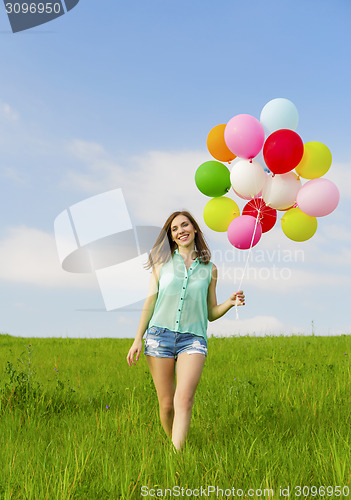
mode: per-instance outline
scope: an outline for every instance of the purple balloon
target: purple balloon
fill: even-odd
[[[252,241],[252,247],[256,245],[260,239],[262,234],[262,227],[259,221],[256,222],[256,218],[252,216],[248,215],[241,215],[233,220],[228,226],[227,235],[230,242],[233,246],[239,249],[249,249]]]
[[[297,195],[296,201],[300,210],[309,215],[315,217],[320,217],[325,216],[334,211],[338,204],[340,197],[339,190],[333,182],[327,179],[321,178],[317,178],[309,181],[301,187]]]
[[[246,159],[254,158],[261,150],[263,146],[265,138],[265,133],[262,124],[253,116],[246,114],[241,114],[233,117],[227,124],[224,132],[224,136],[226,144],[230,150],[238,157]]]

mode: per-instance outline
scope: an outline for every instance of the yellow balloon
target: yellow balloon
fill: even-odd
[[[229,225],[232,220],[240,215],[240,211],[238,206],[235,201],[227,197],[224,196],[220,197],[216,197],[207,202],[204,208],[203,213],[204,220],[207,226],[211,229],[215,231],[222,232],[227,231]]]
[[[304,153],[302,158],[300,162],[295,169],[298,175],[303,178],[310,179],[318,178],[324,175],[329,169],[331,165],[332,161],[332,156],[330,151],[328,147],[321,143],[316,141],[312,141],[304,144]]]
[[[315,233],[317,229],[317,221],[316,217],[310,216],[301,211],[297,206],[288,210],[282,218],[281,221],[281,226],[284,233],[287,237],[294,241],[300,242],[305,241],[311,238]]]

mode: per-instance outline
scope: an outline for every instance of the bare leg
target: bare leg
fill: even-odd
[[[173,402],[175,390],[175,360],[172,358],[160,358],[147,355],[146,357],[155,386],[157,393],[159,404],[159,410],[161,423],[167,435],[170,437],[172,436],[172,429],[174,414]]]
[[[204,354],[198,353],[188,354],[185,352],[179,355],[177,362],[177,385],[174,397],[174,416],[172,432],[172,441],[176,449],[181,450],[189,430],[194,399],[197,386],[199,382],[204,364],[206,359]]]

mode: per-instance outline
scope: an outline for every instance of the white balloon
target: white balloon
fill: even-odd
[[[237,196],[241,198],[241,199],[248,200],[252,200],[254,198],[254,199],[259,198],[263,197],[262,196],[262,190],[260,190],[260,192],[256,195],[253,197],[251,196],[243,196],[238,193],[234,188],[233,190]]]
[[[240,159],[234,163],[231,170],[230,178],[232,186],[235,192],[240,196],[248,199],[252,198],[262,190],[266,181],[267,176],[262,167],[258,162],[244,159]]]
[[[268,102],[261,111],[260,120],[264,128],[267,135],[269,135],[279,129],[285,129],[296,130],[299,118],[297,108],[290,100],[283,98],[277,98]]]
[[[284,210],[292,207],[296,202],[297,194],[302,186],[300,178],[293,172],[289,172],[284,174],[272,174],[268,175],[267,180],[263,189],[262,197],[268,207],[280,210]]]

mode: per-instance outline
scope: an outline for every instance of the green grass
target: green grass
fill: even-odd
[[[141,487],[155,488],[158,498],[172,498],[163,491],[176,485],[184,489],[183,498],[196,498],[184,490],[211,486],[227,489],[242,489],[244,494],[250,487],[263,492],[246,498],[273,498],[264,489],[273,488],[275,498],[280,498],[279,487],[290,488],[290,498],[347,498],[326,490],[315,495],[295,496],[297,486],[351,487],[351,399],[350,372],[351,338],[347,336],[333,337],[273,337],[209,338],[209,353],[196,395],[190,432],[183,452],[175,454],[159,423],[157,398],[144,355],[140,359],[137,366],[129,367],[125,361],[132,339],[23,339],[0,334],[0,499],[143,499]],[[200,498],[226,498],[231,496],[218,494]]]

